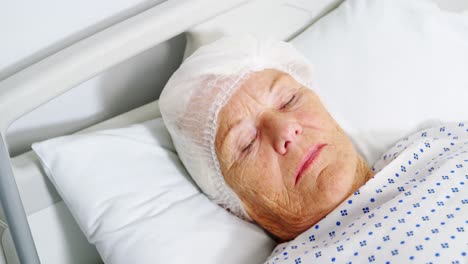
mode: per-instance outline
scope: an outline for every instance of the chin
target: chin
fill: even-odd
[[[327,181],[327,185],[325,189],[324,196],[329,204],[333,204],[337,206],[354,191],[353,188],[354,176],[355,172],[351,173],[348,171],[344,171],[340,169],[336,169],[331,172],[332,178]]]

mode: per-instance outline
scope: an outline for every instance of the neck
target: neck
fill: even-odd
[[[356,172],[356,179],[353,188],[353,192],[360,188],[362,186],[370,179],[374,176],[374,173],[369,166],[362,156],[359,155],[358,158]]]

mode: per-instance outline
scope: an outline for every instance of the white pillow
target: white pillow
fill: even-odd
[[[328,110],[351,137],[370,164],[399,139],[417,130],[436,123],[463,120],[468,120],[468,109],[466,105],[468,101],[468,17],[461,14],[440,10],[434,2],[421,0],[348,0],[297,37],[292,42],[309,60],[314,66],[316,74],[316,84],[313,88],[321,98]]]
[[[177,157],[169,135],[161,119],[160,118],[126,128],[108,130],[81,135],[66,136],[33,144],[33,149],[38,156],[46,172],[89,241],[95,245],[104,262],[109,264],[148,263],[260,263],[271,253],[274,243],[259,227],[236,218],[218,206],[209,201],[195,186]]]

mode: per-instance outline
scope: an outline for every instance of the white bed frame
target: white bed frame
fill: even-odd
[[[4,214],[0,213],[0,236],[5,227],[1,220],[6,220],[11,237],[20,263],[40,263],[36,242],[33,238],[28,220],[29,205],[25,203],[24,190],[18,190],[14,173],[15,169],[8,150],[5,134],[14,121],[74,87],[108,69],[169,39],[182,33],[187,37],[186,55],[191,53],[197,47],[227,34],[250,33],[268,35],[287,40],[291,38],[338,4],[342,0],[258,0],[254,1],[240,0],[168,0],[148,10],[112,26],[72,45],[32,65],[0,82],[0,199]],[[41,210],[51,209],[46,206],[54,205],[52,198]],[[0,264],[4,261],[0,249]],[[148,114],[154,108],[146,107]]]

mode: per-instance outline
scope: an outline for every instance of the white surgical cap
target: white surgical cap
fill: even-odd
[[[290,44],[282,41],[248,36],[239,36],[235,37],[226,37],[198,49],[194,54],[187,58],[172,76],[166,85],[160,97],[160,108],[163,119],[170,133],[179,157],[194,180],[202,190],[210,199],[234,214],[244,219],[251,220],[242,205],[239,198],[224,180],[215,150],[215,139],[219,112],[229,99],[232,94],[248,77],[250,73],[267,69],[274,69],[287,73],[304,86],[311,87],[311,67],[304,57]]]

